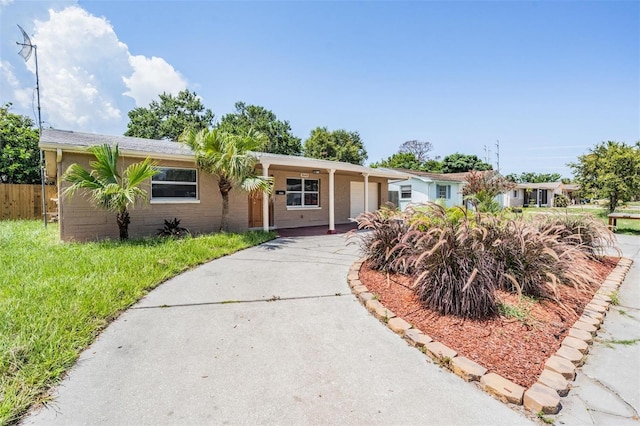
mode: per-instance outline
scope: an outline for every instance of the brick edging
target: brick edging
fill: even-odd
[[[373,315],[406,340],[413,346],[418,348],[440,365],[444,366],[466,381],[478,381],[482,389],[503,402],[520,405],[535,413],[554,414],[558,413],[561,407],[561,397],[566,396],[570,389],[570,382],[575,379],[576,368],[582,365],[595,336],[602,323],[611,303],[611,294],[618,289],[632,265],[633,261],[627,258],[621,258],[616,266],[608,275],[585,308],[583,313],[570,330],[557,351],[546,360],[544,369],[534,385],[527,389],[495,373],[489,371],[479,364],[469,359],[458,355],[456,351],[433,339],[383,306],[359,279],[359,272],[366,259],[362,258],[353,263],[347,276],[349,286],[358,299]]]

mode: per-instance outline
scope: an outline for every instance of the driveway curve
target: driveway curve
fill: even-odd
[[[212,261],[167,281],[112,323],[86,351],[56,390],[50,404],[29,414],[22,424],[325,424],[525,424],[530,420],[477,388],[434,364],[373,317],[359,303],[351,293],[345,279],[350,266],[358,256],[358,245],[348,244],[341,234],[311,237],[283,238]]]

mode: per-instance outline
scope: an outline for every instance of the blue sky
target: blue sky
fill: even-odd
[[[263,106],[291,124],[294,133],[304,140],[315,126],[359,131],[369,154],[368,163],[390,156],[406,140],[417,139],[433,142],[433,157],[459,152],[486,157],[485,145],[490,148],[489,160],[496,167],[496,140],[500,140],[500,170],[505,173],[530,171],[571,175],[566,165],[601,140],[640,141],[640,1],[367,2],[350,2],[78,1],[24,1],[0,0],[0,103],[13,102],[13,112],[33,116],[34,59],[26,64],[17,54],[20,34],[15,24],[22,25],[38,46],[44,122],[54,128],[122,135],[126,128],[128,111],[137,106],[145,106],[161,91],[176,93],[185,88],[196,91],[218,118],[232,111],[236,100]]]

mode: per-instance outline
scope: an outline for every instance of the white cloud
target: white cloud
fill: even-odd
[[[13,66],[7,61],[0,61],[0,76],[2,77],[2,81],[6,83],[13,91],[13,104],[24,110],[29,109],[34,106],[32,103],[32,94],[33,90],[29,88],[22,88],[19,81],[14,72]],[[5,102],[7,100],[2,98],[1,102]]]
[[[134,71],[130,78],[123,77],[123,81],[129,90],[124,94],[134,99],[137,106],[145,106],[158,97],[158,94],[165,92],[175,95],[180,91],[185,89],[187,85],[186,80],[169,64],[164,59],[157,57],[149,58],[139,55],[129,57],[129,62],[134,69]]]
[[[131,55],[126,44],[120,41],[110,23],[104,18],[94,16],[78,6],[71,6],[59,11],[51,9],[47,20],[35,20],[32,41],[38,48],[38,56],[43,119],[54,128],[103,133],[122,133],[126,127],[128,110],[133,107],[132,98],[137,106],[145,106],[161,92],[177,93],[188,85],[184,77],[162,58]],[[0,66],[0,75],[13,92],[13,99],[24,106],[31,106],[31,93],[35,84],[22,79],[22,88],[11,65],[3,62]],[[35,62],[32,57],[25,66],[35,74]]]
[[[0,6],[7,6],[11,4],[15,0],[0,0]]]
[[[0,61],[0,71],[4,80],[8,83],[10,87],[18,87],[19,83],[13,72],[13,66],[7,61]]]

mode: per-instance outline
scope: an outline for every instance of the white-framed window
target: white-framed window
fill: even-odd
[[[412,195],[412,189],[411,185],[401,185],[400,188],[400,198],[405,199],[410,199]]]
[[[295,178],[286,178],[286,204],[288,208],[315,208],[320,207],[319,202],[320,184],[319,179]]]
[[[520,191],[516,190],[513,190],[513,198],[518,198],[518,192]]]
[[[197,169],[188,168],[158,167],[159,173],[152,177],[151,182],[151,201],[166,201],[185,202],[198,200]]]
[[[450,199],[451,197],[451,185],[436,185],[436,190],[437,198],[444,199]]]

